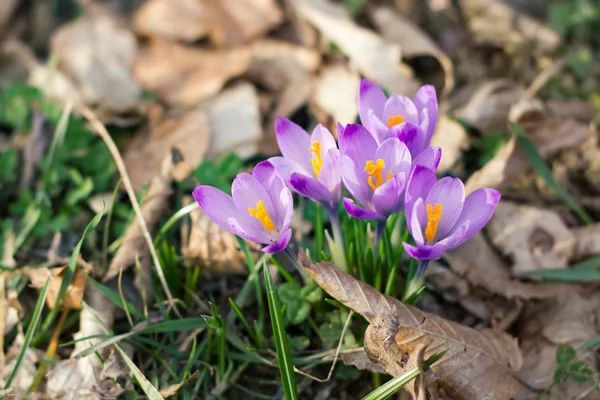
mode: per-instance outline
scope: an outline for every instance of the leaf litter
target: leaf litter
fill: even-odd
[[[572,39],[551,30],[539,16],[556,14],[553,3],[534,16],[511,2],[474,0],[369,4],[310,0],[271,1],[149,0],[136,9],[83,1],[79,17],[47,22],[59,28],[43,39],[32,39],[16,24],[28,13],[9,1],[0,10],[0,49],[11,65],[0,68],[0,86],[14,79],[14,67],[50,99],[75,104],[72,124],[82,106],[90,107],[102,121],[130,131],[114,133],[135,191],[145,194],[141,209],[148,228],[177,249],[186,282],[197,282],[193,290],[169,276],[169,284],[193,316],[195,303],[245,294],[238,281],[249,271],[244,252],[234,236],[213,223],[200,209],[189,209],[174,222],[168,219],[186,205],[181,189],[211,176],[210,184],[232,178],[208,165],[233,152],[244,161],[277,153],[272,127],[277,115],[326,125],[335,134],[337,120],[351,122],[357,118],[356,90],[360,76],[372,79],[387,91],[411,96],[421,83],[435,84],[442,111],[433,143],[445,151],[440,170],[467,178],[466,193],[485,186],[500,189],[504,199],[486,230],[429,267],[428,291],[417,305],[431,314],[384,296],[325,263],[310,266],[315,280],[333,297],[363,315],[371,323],[366,331],[351,327],[353,338],[365,335],[364,348],[342,348],[340,358],[359,368],[396,376],[446,349],[444,356],[405,388],[418,400],[429,394],[454,398],[531,398],[543,392],[556,399],[576,398],[587,390],[592,381],[580,382],[572,376],[597,374],[592,352],[577,348],[598,333],[596,283],[547,282],[532,272],[573,270],[600,253],[599,224],[583,226],[544,178],[536,174],[509,127],[509,121],[518,123],[549,167],[553,178],[596,218],[600,215],[600,162],[593,95],[556,93],[557,84],[571,88],[590,84],[571,81],[566,71],[574,65],[560,46],[572,49]],[[40,214],[65,213],[66,222],[58,219],[44,229],[72,234],[92,197],[100,210],[104,201],[110,240],[122,238],[105,275],[97,266],[99,237],[88,238],[93,268],[78,268],[60,304],[76,310],[86,303],[74,325],[60,333],[61,342],[102,334],[123,318],[124,301],[136,303],[135,316],[159,312],[162,299],[153,297],[146,233],[123,207],[119,192],[107,195],[113,188],[99,176],[93,178],[92,194],[66,212],[58,203],[66,188],[48,190],[53,207],[40,209]],[[8,183],[2,184],[10,201],[0,219],[2,260],[15,269],[3,283],[22,273],[31,286],[12,282],[6,289],[4,380],[24,342],[23,328],[31,307],[27,298],[51,277],[47,306],[54,309],[64,267],[50,269],[36,257],[49,241],[38,224],[20,249],[12,249],[16,235],[8,221],[25,219],[15,211],[25,196]],[[137,388],[129,377],[147,370],[131,368],[125,361],[135,360],[141,350],[119,341],[119,348],[108,346],[99,351],[102,362],[92,356],[53,366],[40,387],[49,398],[77,395],[83,398],[117,397]],[[0,166],[11,172],[3,157],[6,149],[24,149],[25,174],[16,169],[14,181],[34,192],[52,185],[39,174],[48,143],[16,118],[37,107],[47,117],[47,106],[20,101],[2,119]],[[177,395],[214,375],[211,369],[187,370],[176,378],[159,368],[160,391],[144,380],[142,389],[159,396]],[[28,390],[45,355],[36,346],[27,348],[12,389],[20,395]],[[111,292],[90,283],[86,276],[108,280],[138,260],[141,264]],[[66,360],[100,341],[94,337],[57,350],[54,360]],[[254,336],[267,332],[259,318],[258,303],[244,309]],[[340,371],[328,389],[358,393]],[[302,241],[311,233],[311,224],[295,215],[294,225]],[[233,374],[232,385],[216,382],[220,390],[235,391],[244,379]],[[572,348],[577,356],[562,363],[556,357]],[[75,186],[77,166],[63,172]],[[303,324],[286,328],[296,336]],[[187,343],[197,338],[186,330]],[[254,247],[249,248],[255,262],[258,257]],[[46,207],[41,195],[36,207]],[[137,286],[127,283],[137,274]],[[284,279],[297,279],[296,271]]]

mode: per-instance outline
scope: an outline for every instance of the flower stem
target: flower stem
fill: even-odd
[[[332,208],[328,208],[328,211],[331,223],[333,235],[333,243],[329,242],[330,238],[328,236],[329,245],[333,261],[335,265],[343,271],[348,272],[348,267],[346,259],[344,246],[341,228],[338,214],[336,210]]]
[[[378,220],[376,223],[376,227],[374,243],[373,252],[376,261],[379,251],[380,244],[382,239],[386,224],[386,220]]]
[[[423,284],[424,280],[424,275],[426,268],[429,264],[429,260],[421,260],[415,274],[411,280],[406,291],[404,295],[404,300],[409,299],[416,291],[420,289]]]

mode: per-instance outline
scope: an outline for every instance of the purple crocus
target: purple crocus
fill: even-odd
[[[363,125],[371,132],[378,144],[380,144],[390,137],[397,137],[406,144],[413,158],[418,155],[429,146],[435,129],[438,116],[438,106],[436,94],[434,87],[430,85],[421,86],[412,99],[401,95],[393,95],[388,99],[381,88],[369,80],[363,79],[359,83],[358,102],[359,115]]]
[[[293,211],[293,201],[291,193],[281,176],[269,161],[263,161],[255,166],[251,174],[241,172],[234,180],[232,186],[232,197],[222,191],[213,187],[204,185],[199,186],[193,191],[193,195],[200,207],[216,224],[246,240],[267,244],[262,250],[266,253],[275,253],[284,250],[290,241],[292,232],[290,227]]]
[[[329,130],[322,125],[317,125],[310,136],[306,131],[296,124],[283,117],[277,117],[275,124],[276,139],[283,157],[273,157],[269,160],[281,174],[291,188],[299,194],[312,200],[326,207],[328,211],[337,209],[341,198],[342,186],[340,167],[340,157],[336,142]]]
[[[417,275],[421,274],[429,260],[439,259],[446,250],[454,248],[465,242],[481,229],[489,220],[494,212],[500,199],[500,194],[497,190],[489,188],[478,189],[465,198],[465,190],[462,182],[459,178],[445,177],[438,181],[434,171],[422,166],[416,166],[410,177],[407,187],[405,197],[407,222],[410,233],[416,242],[416,247],[407,243],[403,243],[404,248],[411,257],[422,261],[420,271]]]

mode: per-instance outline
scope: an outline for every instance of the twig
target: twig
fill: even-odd
[[[524,98],[531,98],[536,95],[539,90],[555,75],[564,67],[565,61],[564,59],[560,59],[554,63],[550,66],[541,71],[541,72],[534,80],[524,92]]]
[[[127,193],[141,228],[155,266],[156,272],[165,293],[169,301],[169,306],[173,307],[174,312],[178,318],[183,318],[177,307],[174,299],[167,284],[153,241],[142,213],[124,163],[117,147],[105,127],[91,110],[85,106],[80,106],[79,109],[82,114],[88,121],[96,132],[99,134],[107,146],[113,158],[121,176]]]

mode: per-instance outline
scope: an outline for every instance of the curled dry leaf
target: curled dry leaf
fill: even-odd
[[[385,369],[379,364],[371,360],[365,351],[363,347],[342,351],[339,355],[343,361],[347,365],[352,365],[361,370],[367,370],[373,372],[382,374],[386,373]],[[333,360],[333,356],[328,356],[323,359],[329,361]]]
[[[186,168],[188,174],[191,170],[187,165],[181,154],[177,149],[174,149],[164,158],[160,173],[150,182],[146,195],[141,205],[141,209],[142,215],[149,229],[153,229],[165,210],[167,205],[167,200],[172,192],[171,185],[174,179],[175,171],[180,168]],[[107,281],[119,274],[120,270],[125,268],[134,263],[135,259],[148,251],[142,228],[136,218],[126,231],[121,245],[110,263],[108,270],[103,280]]]
[[[322,68],[316,83],[316,88],[314,96],[314,100],[317,106],[327,113],[333,118],[334,122],[341,121],[351,122],[355,121],[358,114],[358,105],[356,99],[360,78],[357,72],[344,65],[333,65]]]
[[[138,190],[160,172],[165,159],[171,154],[175,147],[185,159],[185,163],[174,163],[179,166],[173,169],[173,178],[179,181],[187,176],[181,167],[186,166],[195,167],[203,160],[210,144],[210,129],[207,115],[201,107],[197,106],[180,115],[170,115],[165,113],[164,109],[157,105],[149,109],[149,119],[148,134],[139,134],[129,145],[126,150],[123,159],[134,189]]]
[[[559,345],[569,345],[576,348],[589,339],[597,335],[600,330],[599,320],[600,298],[599,293],[591,294],[574,294],[563,295],[537,303],[528,303],[526,310],[521,319],[518,328],[519,337],[522,338],[522,348],[524,356],[524,365],[518,376],[533,389],[542,390],[552,385],[554,374],[558,367],[556,360],[556,350]],[[567,382],[561,383],[554,387],[547,398],[554,400],[575,399],[590,386],[590,382],[582,383],[577,383],[570,378]],[[586,354],[579,354],[577,358],[584,361],[590,366],[592,374],[599,373],[593,351]]]
[[[491,293],[509,298],[534,299],[547,298],[576,291],[578,286],[564,284],[542,283],[525,283],[513,278],[509,267],[505,265],[501,258],[490,245],[481,233],[477,233],[469,240],[457,248],[449,251],[445,255],[446,260],[450,263],[452,269],[474,286],[485,288]]]
[[[139,81],[146,89],[155,91],[160,98],[169,103],[177,105],[193,105],[201,101],[212,97],[220,91],[225,83],[231,78],[244,74],[248,69],[252,53],[250,47],[244,47],[227,50],[210,50],[187,47],[155,36],[150,41],[149,45],[136,61],[134,67],[134,74]]]
[[[403,58],[427,56],[434,58],[438,62],[443,78],[440,82],[441,91],[446,94],[451,92],[454,86],[454,75],[452,63],[446,54],[442,52],[432,39],[410,20],[391,8],[383,6],[370,9],[370,14],[377,28],[385,39],[399,44],[401,48]]]
[[[441,115],[437,123],[436,128],[431,142],[431,146],[436,146],[443,149],[443,155],[438,168],[440,171],[444,171],[448,170],[458,162],[462,156],[462,151],[466,149],[468,145],[468,137],[463,126],[458,122],[445,115]]]
[[[164,398],[168,398],[168,397],[176,395],[177,393],[183,386],[196,379],[199,373],[200,372],[196,371],[181,382],[176,384],[171,385],[164,388],[161,388],[160,393]]]
[[[517,11],[501,0],[459,0],[458,3],[473,39],[476,43],[491,44],[503,49],[509,54],[521,54],[527,50],[541,55],[556,50],[561,43],[561,38],[556,32],[532,18]]]
[[[26,269],[26,273],[30,279],[33,287],[39,288],[43,287],[48,279],[51,279],[46,300],[48,307],[52,309],[57,306],[56,302],[59,291],[62,284],[64,275],[67,266],[49,269],[47,268]],[[64,296],[62,302],[59,306],[75,310],[80,309],[86,285],[87,278],[84,272],[81,268],[77,268]]]
[[[262,137],[260,107],[258,95],[254,86],[246,82],[241,82],[201,105],[207,116],[210,129],[211,139],[210,147],[207,156],[212,158],[234,152],[242,157],[248,157],[256,153],[259,141]]]
[[[197,208],[190,213],[191,225],[188,237],[186,230],[182,230],[182,253],[186,261],[186,264],[192,266],[198,266],[209,272],[220,274],[242,274],[247,272],[247,263],[244,254],[240,248],[235,235],[225,230],[213,222],[201,209]],[[248,242],[248,244],[256,249],[260,248]]]
[[[447,351],[445,355],[430,367],[426,377],[429,389],[432,384],[439,386],[445,394],[454,399],[467,399],[482,398],[503,400],[512,397],[521,390],[521,385],[512,374],[520,369],[522,361],[521,354],[515,339],[503,333],[488,329],[477,331],[405,304],[396,299],[383,295],[372,287],[343,272],[330,263],[321,263],[307,266],[309,273],[322,288],[339,301],[359,313],[371,323],[365,334],[365,350],[372,361],[380,363],[388,373],[394,376],[400,375],[407,368],[407,362],[420,345],[426,345],[425,356],[427,358],[439,352]]]
[[[75,398],[85,400],[94,400],[98,398],[97,392],[94,387],[99,384],[100,372],[103,367],[98,357],[92,355],[86,358],[78,359],[60,366],[48,376],[46,387],[47,393],[54,398]],[[103,334],[113,326],[115,305],[111,302],[91,284],[86,287],[86,295],[85,299],[88,306],[83,308],[80,314],[80,320],[79,331],[72,336],[74,340]],[[102,340],[96,337],[95,339],[81,340],[75,343],[72,356],[84,350]],[[106,355],[102,352],[102,359],[107,359]]]
[[[509,171],[510,162],[516,143],[516,138],[512,137],[509,141],[500,148],[491,160],[490,160],[480,169],[471,175],[465,184],[465,192],[467,195],[477,189],[488,187],[496,188],[500,187],[505,180],[510,176],[510,169]],[[513,170],[514,173],[519,172]]]
[[[357,25],[344,5],[322,0],[292,0],[292,4],[299,15],[307,20],[317,28],[325,37],[336,45],[342,53],[349,57],[351,61],[365,77],[381,85],[390,92],[412,96],[418,88],[418,84],[414,79],[410,70],[407,66],[401,63],[401,49],[399,45],[388,42],[372,31],[361,27]]]
[[[117,15],[111,13],[95,3],[88,2],[84,8],[83,17],[61,27],[53,36],[51,40],[51,48],[53,52],[57,52],[60,58],[58,68],[71,79],[82,100],[89,105],[95,105],[110,112],[123,112],[135,109],[143,90],[130,72],[137,53],[137,43],[135,37]],[[62,100],[69,101],[78,99],[67,98]]]
[[[574,236],[557,213],[552,211],[524,205],[520,205],[505,201],[501,201],[487,226],[487,230],[491,241],[503,254],[512,260],[512,275],[517,276],[525,276],[527,272],[540,269],[564,269],[568,267],[568,262],[572,257],[576,241]]]

